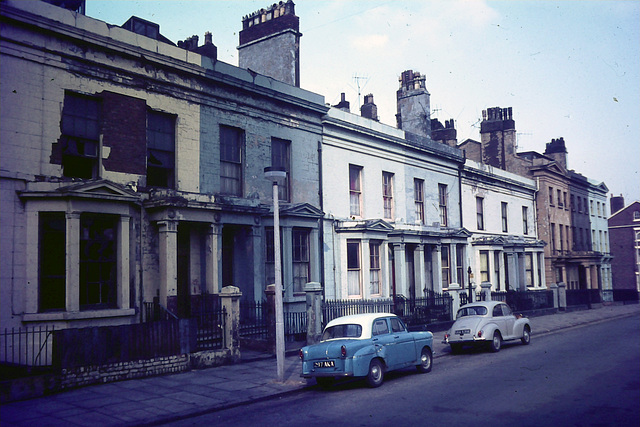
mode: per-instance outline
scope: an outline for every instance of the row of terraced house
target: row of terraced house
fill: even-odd
[[[1,1],[1,153],[0,157],[1,215],[0,319],[3,328],[46,325],[64,329],[141,323],[144,304],[155,301],[177,317],[187,317],[201,296],[219,294],[225,286],[236,286],[246,301],[263,301],[266,287],[275,280],[272,186],[264,176],[265,167],[283,168],[287,174],[279,193],[284,299],[286,310],[305,310],[305,285],[318,282],[325,300],[358,300],[400,297],[411,299],[488,282],[495,291],[543,290],[562,282],[570,289],[612,289],[607,222],[607,186],[568,169],[566,146],[562,137],[547,143],[544,153],[516,151],[516,130],[513,109],[496,107],[483,111],[479,140],[457,141],[455,121],[432,119],[425,74],[399,69],[396,127],[379,122],[373,95],[367,95],[358,115],[352,112],[344,96],[337,106],[326,105],[324,96],[301,89],[299,55],[301,35],[293,1],[281,2],[244,17],[239,35],[239,67],[219,61],[209,32],[201,45],[197,36],[175,43],[162,36],[159,25],[133,16],[120,27],[87,17],[72,1],[74,11],[56,5],[57,1]]]

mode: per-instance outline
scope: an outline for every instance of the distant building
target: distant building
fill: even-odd
[[[613,290],[634,290],[640,293],[640,201],[635,201],[624,207],[624,198],[615,196],[611,198],[611,215],[608,220],[609,235],[611,242],[611,254],[613,258],[611,262],[613,281]]]
[[[533,152],[517,152],[515,123],[511,108],[494,107],[483,111],[483,119],[481,123],[481,142],[466,140],[457,147],[465,150],[467,158],[532,179],[536,182],[536,224],[538,228],[538,238],[546,242],[545,253],[545,274],[547,286],[564,281],[569,289],[590,289],[611,290],[611,258],[609,252],[609,238],[606,226],[606,197],[608,189],[604,183],[593,181],[567,168],[567,152],[563,138],[552,140],[546,147],[544,154]]]

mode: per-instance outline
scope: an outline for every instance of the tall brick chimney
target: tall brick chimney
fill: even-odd
[[[300,44],[299,19],[295,14],[295,6],[292,0],[277,3],[246,16],[242,20],[243,28],[239,34],[239,67],[252,70],[256,72],[294,86],[300,87],[300,73],[299,50]]]
[[[430,95],[426,88],[426,77],[412,70],[407,70],[402,73],[399,79],[400,87],[397,92],[397,110],[396,119],[398,128],[411,133],[427,137],[431,137],[430,100]]]
[[[495,107],[482,111],[483,118],[480,132],[482,151],[482,162],[489,165],[508,171],[513,171],[512,163],[516,156],[516,137],[515,122],[512,118],[512,107],[505,108]]]

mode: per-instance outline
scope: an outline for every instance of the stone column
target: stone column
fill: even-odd
[[[178,221],[167,220],[158,222],[159,232],[159,254],[160,296],[159,303],[167,309],[167,296],[177,296],[177,231]]]
[[[393,245],[394,252],[395,266],[395,272],[396,294],[401,295],[407,297],[407,288],[406,273],[407,269],[406,266],[406,257],[405,253],[406,245],[403,243]]]
[[[449,287],[448,295],[452,297],[452,306],[451,308],[452,312],[452,320],[455,320],[455,316],[457,312],[460,307],[460,299],[459,292],[463,291],[457,283],[452,283]]]
[[[491,282],[486,281],[481,283],[481,291],[483,298],[484,301],[490,301],[492,300],[491,289],[492,285]]]
[[[424,248],[424,244],[418,244],[414,251],[414,261],[415,281],[416,297],[421,296],[425,297],[426,280],[425,275]]]
[[[557,284],[558,288],[558,308],[563,311],[566,310],[567,305],[566,296],[566,284],[563,282]]]
[[[80,270],[80,230],[81,226],[80,219],[80,213],[73,212],[66,214],[66,249],[67,253],[66,260],[66,302],[65,304],[67,312],[78,312],[80,303],[80,280],[79,276]]]
[[[320,283],[316,282],[310,282],[305,285],[307,320],[307,345],[318,343],[320,341],[322,333],[322,287]]]
[[[117,267],[118,271],[117,286],[117,307],[121,309],[128,309],[130,305],[130,266],[129,262],[130,246],[130,216],[121,215],[119,223],[118,243],[117,254]]]
[[[433,282],[433,287],[435,292],[441,293],[443,292],[442,283],[442,273],[441,252],[441,248],[440,244],[435,246],[435,250],[432,250],[432,260]]]
[[[225,325],[224,332],[225,346],[229,351],[231,361],[234,362],[240,360],[240,311],[239,302],[242,295],[238,287],[232,286],[227,286],[222,289],[220,295],[221,303],[226,313]]]
[[[217,294],[220,290],[220,285],[222,282],[221,256],[222,252],[222,226],[219,224],[210,224],[206,238],[206,263],[205,267],[206,281],[206,291],[210,294]]]

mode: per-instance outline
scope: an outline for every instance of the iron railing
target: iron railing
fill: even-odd
[[[50,325],[28,328],[13,328],[0,331],[0,363],[16,366],[26,366],[30,367],[41,366],[52,366],[52,354],[54,326]]]

